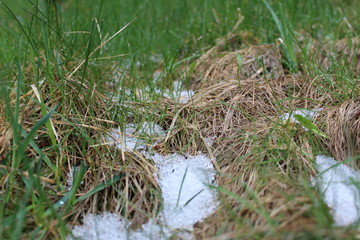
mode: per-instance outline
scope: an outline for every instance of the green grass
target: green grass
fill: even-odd
[[[112,191],[120,197],[125,205],[128,198],[116,186],[123,177],[119,172],[118,160],[121,153],[113,153],[95,145],[99,143],[97,137],[113,124],[102,120],[112,121],[122,127],[131,122],[155,121],[167,125],[167,108],[161,105],[159,93],[154,93],[154,87],[166,88],[171,85],[173,80],[180,78],[184,65],[191,64],[231,30],[238,20],[239,10],[244,19],[238,30],[251,32],[261,44],[273,44],[279,37],[285,42],[281,46],[283,64],[292,74],[302,70],[312,78],[322,78],[324,83],[321,90],[332,95],[335,103],[359,97],[351,68],[341,60],[333,59],[333,63],[327,71],[319,69],[306,47],[308,39],[302,40],[301,29],[320,42],[334,41],[344,38],[358,36],[360,31],[359,17],[360,1],[327,1],[315,0],[275,1],[255,0],[251,1],[185,0],[130,0],[126,1],[70,0],[58,1],[56,9],[45,0],[0,1],[0,78],[0,140],[3,129],[11,129],[11,142],[0,158],[0,164],[8,168],[0,168],[0,239],[39,239],[52,238],[65,239],[69,231],[67,227],[69,219],[82,209],[80,205],[102,197],[96,193],[113,186]],[[282,180],[294,185],[312,199],[311,214],[316,217],[320,229],[332,229],[330,215],[314,189],[308,187],[309,171],[295,165],[295,168],[304,171],[297,178],[295,173],[288,173]],[[105,83],[113,80],[113,66],[121,67],[129,65],[126,75],[116,85],[120,103],[131,101],[141,106],[147,106],[141,111],[125,105],[115,106],[104,101],[103,97],[109,93]],[[291,153],[291,129],[279,140],[289,152],[275,151],[268,156],[269,163],[255,167],[264,173],[264,182],[278,162],[289,160]],[[257,203],[256,194],[251,192],[249,199],[244,199],[219,185],[219,191],[262,216],[273,227],[278,223],[269,217],[264,207]],[[81,166],[76,174],[72,189],[66,192],[65,177],[69,165]],[[313,153],[326,152],[318,136],[322,134],[316,127],[311,125],[316,135],[308,137],[313,143]],[[229,220],[240,228],[247,225],[246,220],[240,218],[234,213],[230,213]],[[136,89],[147,89],[151,93],[148,102],[134,95]],[[160,83],[154,83],[152,73],[159,68],[163,70],[164,78]],[[324,233],[308,232],[302,238],[322,238]],[[107,165],[106,180],[98,168],[102,160]],[[151,197],[155,202],[160,192],[144,180],[151,187]],[[259,153],[269,148],[269,142],[266,138],[260,145]],[[98,201],[96,210],[111,209],[110,205],[102,206],[104,200]],[[159,55],[164,59],[161,64],[150,61],[153,55]],[[93,182],[82,188],[80,183],[90,175]],[[35,88],[40,92],[39,96],[25,94]],[[262,238],[256,233],[250,233],[243,238]],[[216,234],[221,235],[229,231],[224,225]],[[124,95],[125,86],[133,92],[128,96]],[[299,55],[294,52],[297,46],[301,47]],[[76,196],[79,189],[86,195]],[[122,209],[121,214],[128,216],[127,210]],[[282,234],[273,230],[271,235]],[[126,170],[127,162],[120,167]],[[304,120],[302,124],[311,124]],[[279,126],[274,131],[283,129]]]

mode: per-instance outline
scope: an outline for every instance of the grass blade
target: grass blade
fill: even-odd
[[[188,169],[188,167],[186,167],[185,173],[184,173],[180,187],[177,199],[176,207],[178,207],[180,199],[183,186],[187,173]]]
[[[76,203],[77,203],[84,200],[89,197],[102,190],[114,184],[120,180],[121,178],[125,176],[124,174],[120,174],[111,179],[106,182],[99,185],[98,185],[92,189],[84,195],[76,199]]]

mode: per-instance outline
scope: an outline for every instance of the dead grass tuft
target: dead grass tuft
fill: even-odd
[[[284,72],[281,63],[281,57],[277,49],[269,45],[262,45],[256,46],[254,45],[244,49],[228,52],[219,52],[213,49],[211,49],[198,60],[196,64],[191,77],[193,80],[193,88],[196,90],[206,87],[212,86],[223,81],[251,79],[263,79],[276,77],[284,75]]]
[[[345,62],[349,65],[355,76],[360,76],[360,38],[358,37],[353,37],[355,38],[347,39],[343,39],[336,42],[335,47],[335,52],[338,56],[343,57],[345,58]]]
[[[179,109],[177,105],[170,106],[170,109],[173,114],[181,117],[188,125],[190,124],[201,132],[203,137],[214,136],[230,136],[239,129],[250,127],[256,122],[260,122],[277,117],[286,112],[290,112],[300,108],[305,108],[309,109],[322,107],[327,104],[331,104],[333,100],[331,94],[321,90],[322,81],[319,79],[312,80],[305,77],[286,75],[286,76],[274,78],[267,80],[248,79],[239,81],[233,80],[216,84],[197,92],[194,97],[192,102]],[[174,118],[169,115],[170,120]]]
[[[356,77],[360,76],[360,37],[355,37],[353,38],[348,38],[342,39],[336,42],[329,42],[321,46],[319,42],[314,41],[314,45],[310,49],[310,57],[315,60],[318,65],[322,67],[323,70],[327,70],[327,69],[335,64],[339,64],[348,66],[352,74]]]
[[[219,174],[217,181],[219,185],[221,204],[217,212],[211,216],[202,224],[198,224],[195,232],[198,239],[214,236],[220,232],[225,232],[224,239],[241,237],[246,237],[244,233],[252,229],[248,236],[260,235],[266,238],[280,232],[302,233],[304,231],[315,231],[317,221],[312,211],[314,200],[306,196],[303,182],[308,182],[311,175],[316,174],[312,164],[314,157],[312,144],[309,139],[310,135],[299,125],[287,124],[279,120],[279,116],[287,112],[291,112],[299,108],[312,109],[326,107],[325,112],[337,103],[321,78],[312,79],[293,75],[287,75],[280,77],[265,79],[229,80],[225,82],[216,83],[211,86],[197,91],[191,103],[183,105],[175,105],[168,101],[164,102],[169,111],[167,117],[170,131],[164,144],[171,148],[179,143],[187,152],[206,151],[217,159]],[[359,122],[354,123],[354,119],[358,119],[358,108],[355,102],[350,106],[346,105],[347,116],[339,117],[329,112],[331,118],[336,118],[339,125],[345,117],[350,121],[355,133],[359,132]],[[217,137],[211,147],[207,147],[204,139],[213,136]],[[335,130],[334,126],[329,125],[327,129]],[[320,124],[315,120],[316,125]]]
[[[280,231],[300,232],[305,229],[314,230],[316,220],[310,212],[314,201],[304,196],[305,189],[300,181],[309,181],[309,176],[315,174],[311,162],[314,158],[309,136],[301,126],[288,125],[279,121],[279,115],[301,108],[309,109],[333,106],[337,104],[323,79],[319,78],[311,79],[305,76],[285,75],[281,63],[281,57],[277,49],[271,46],[251,46],[244,49],[245,35],[230,34],[221,40],[197,61],[192,73],[193,87],[197,90],[192,101],[186,104],[180,104],[164,99],[160,106],[166,106],[165,112],[154,108],[152,103],[144,103],[159,121],[168,132],[164,141],[155,146],[155,150],[162,153],[183,151],[192,154],[202,151],[217,159],[216,167],[219,172],[217,180],[222,203],[218,210],[203,223],[197,225],[195,231],[197,238],[203,238],[225,232],[224,238],[248,237],[244,233],[252,229],[248,236],[256,233],[266,237]],[[57,143],[53,144],[45,125],[37,133],[35,143],[49,159],[51,165],[59,167],[59,172],[51,172],[44,162],[42,166],[49,174],[44,177],[53,181],[60,179],[65,183],[68,172],[83,163],[89,167],[76,195],[81,196],[117,177],[121,178],[116,183],[107,185],[78,204],[67,216],[72,223],[77,223],[81,214],[107,211],[119,213],[132,220],[134,228],[146,222],[151,215],[155,215],[160,205],[159,188],[154,176],[155,166],[139,152],[124,152],[98,144],[106,129],[117,126],[118,122],[110,121],[107,98],[98,91],[96,85],[70,78],[60,80],[57,75],[50,81],[45,81],[21,96],[20,124],[28,132],[42,116],[39,94],[47,109],[57,106],[57,113],[50,117]],[[360,109],[358,100],[345,102],[319,115],[315,120],[323,123],[323,129],[330,138],[323,140],[335,158],[343,160],[360,155]],[[0,104],[0,157],[11,150],[12,131],[4,116],[5,109]],[[352,39],[351,44],[343,39],[335,45],[336,53],[345,55],[349,59],[357,59],[355,71],[358,75],[359,51],[354,46],[360,41]],[[34,160],[40,154],[30,146],[26,154]],[[53,184],[59,198],[65,194],[64,187]],[[215,137],[213,145],[208,144],[206,139]],[[329,61],[323,58],[321,62],[325,68]],[[130,102],[129,108],[142,108]],[[10,96],[13,106],[15,97],[14,91]]]
[[[340,161],[351,159],[355,160],[353,167],[359,168],[360,166],[358,157],[360,153],[360,100],[349,100],[339,105],[319,116],[317,120],[324,123],[324,131],[330,139],[324,139],[324,141],[331,153],[334,158]]]
[[[82,213],[99,213],[105,211],[116,212],[131,219],[134,227],[138,226],[147,221],[148,218],[157,212],[160,204],[159,188],[154,177],[155,169],[153,165],[138,152],[124,152],[101,145],[101,138],[109,128],[116,127],[118,123],[110,120],[109,104],[116,104],[108,101],[106,96],[97,90],[97,86],[89,84],[87,80],[81,81],[74,79],[60,79],[56,76],[50,81],[43,81],[20,96],[21,110],[20,108],[19,123],[27,133],[40,120],[43,115],[39,102],[43,102],[47,110],[56,106],[56,112],[50,117],[56,142],[54,146],[46,125],[41,127],[33,140],[49,161],[37,162],[42,169],[40,178],[46,179],[52,184],[44,186],[55,192],[55,197],[49,200],[56,202],[67,193],[67,181],[72,170],[81,165],[87,166],[86,174],[77,192],[77,197],[83,196],[92,190],[102,188],[78,203],[71,211],[65,214],[68,220],[73,224],[79,221]],[[13,131],[5,118],[5,110],[2,104],[0,110],[0,155],[5,156],[11,149],[12,133]],[[27,156],[32,159],[40,159],[38,150],[29,146],[26,152]],[[15,106],[15,92],[10,93],[11,105]],[[29,222],[28,227],[30,229],[38,224],[35,219]],[[121,177],[116,183],[108,184],[116,176]],[[50,235],[56,236],[56,231]],[[59,170],[49,170],[54,168]]]
[[[304,188],[295,181],[308,181],[307,177],[315,173],[311,163],[313,158],[312,151],[308,139],[302,136],[304,132],[300,127],[295,134],[290,134],[283,128],[279,128],[278,124],[267,121],[250,128],[243,127],[232,135],[216,142],[213,151],[221,170],[217,180],[220,187],[220,198],[222,202],[217,212],[208,218],[204,225],[199,225],[196,231],[199,239],[215,235],[219,232],[233,232],[236,238],[251,229],[256,233],[270,236],[276,232],[285,231],[300,232],[305,229],[314,227],[315,220],[310,213],[312,204],[310,199],[304,195]],[[244,223],[239,229],[239,222]],[[301,225],[295,224],[301,222]]]
[[[79,196],[90,191],[96,186],[100,185],[116,176],[120,176],[120,180],[89,197],[76,207],[77,211],[76,216],[72,217],[74,222],[80,214],[92,213],[111,212],[117,213],[127,218],[132,220],[132,227],[136,228],[147,222],[149,218],[158,212],[161,198],[156,190],[158,189],[158,184],[155,178],[156,169],[152,163],[145,159],[143,155],[137,152],[119,152],[110,147],[105,150],[104,146],[102,153],[108,152],[100,158],[93,149],[89,154],[94,158],[95,164],[87,171],[79,190]]]

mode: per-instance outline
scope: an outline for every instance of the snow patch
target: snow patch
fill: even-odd
[[[290,113],[281,114],[280,119],[284,121],[289,121],[295,123],[300,123],[296,120],[295,115],[299,115],[310,120],[311,120],[315,117],[318,112],[323,110],[323,108],[318,108],[314,109],[300,109]],[[307,132],[308,130],[308,129],[304,127],[303,127]]]
[[[75,226],[72,230],[72,234],[75,239],[79,238],[80,239],[90,239],[88,240],[96,239],[100,240],[123,239],[127,239],[127,230],[130,225],[128,221],[121,219],[118,215],[110,213],[104,213],[100,215],[94,214],[87,214],[83,219],[83,225],[79,226]],[[73,239],[70,235],[67,239],[69,240]]]
[[[165,131],[158,125],[152,122],[146,122],[137,128],[132,124],[127,125],[124,133],[120,133],[118,129],[113,129],[108,137],[113,141],[112,144],[125,151],[132,150],[141,149],[145,157],[153,160],[158,171],[155,176],[162,191],[163,197],[163,209],[155,219],[150,219],[148,223],[142,225],[142,228],[137,230],[130,230],[131,222],[127,221],[116,214],[108,213],[104,213],[100,215],[92,214],[85,215],[83,219],[83,225],[73,227],[72,232],[73,237],[86,240],[99,239],[119,240],[132,239],[136,240],[155,239],[166,240],[174,237],[184,239],[193,239],[191,232],[194,224],[203,220],[214,212],[218,205],[216,191],[209,186],[214,184],[216,174],[211,160],[200,152],[197,156],[185,156],[178,154],[173,154],[165,156],[155,153],[151,153],[145,150],[144,141],[133,135],[140,133],[152,136],[165,136]],[[68,240],[73,239],[72,236],[68,236]]]
[[[349,167],[336,161],[335,159],[320,155],[316,157],[316,163],[319,173],[316,178],[312,179],[312,183],[317,186],[323,195],[325,203],[331,208],[331,213],[337,226],[348,226],[357,223],[360,219],[360,190],[355,186],[356,182],[360,183],[360,172],[356,171]]]
[[[138,132],[144,134],[148,135],[146,136],[157,137],[162,137],[160,138],[166,137],[166,133],[163,129],[162,127],[157,124],[153,122],[144,122],[141,126]]]
[[[153,74],[153,81],[156,82],[160,81],[163,77],[163,74],[161,70],[156,70]]]
[[[184,90],[182,87],[181,82],[177,81],[174,81],[173,86],[173,90],[169,89],[167,89],[163,90],[155,87],[156,88],[151,88],[148,86],[143,89],[139,89],[138,94],[139,92],[139,97],[144,100],[150,100],[150,94],[154,93],[157,94],[161,95],[176,102],[185,104],[191,100],[194,94],[194,90]],[[155,71],[153,76],[154,82],[158,81],[163,77],[161,72]]]
[[[150,54],[149,60],[152,61],[152,62],[157,64],[163,62],[163,58],[162,55],[156,54],[152,54],[151,56]]]
[[[295,119],[294,115],[300,115],[310,120],[314,118],[317,113],[318,112],[323,110],[323,108],[318,108],[314,109],[300,109],[295,111],[291,113],[286,113],[280,116],[280,120],[281,119],[285,121],[290,120],[290,121],[296,123],[300,123]]]
[[[114,128],[111,131],[106,140],[110,146],[115,146],[120,149],[124,151],[132,151],[140,149],[146,149],[145,143],[144,140],[139,138],[135,136],[136,132],[135,128],[131,125],[127,125],[125,129],[125,132],[121,132],[120,129]]]
[[[121,133],[120,129],[114,128],[111,130],[106,139],[107,144],[112,145],[110,146],[115,146],[121,150],[127,151],[142,150],[146,149],[145,141],[138,136],[144,134],[149,137],[156,137],[161,139],[165,137],[166,133],[161,126],[152,122],[145,122],[136,128],[136,125],[132,124],[125,125],[125,131]]]
[[[173,100],[180,103],[184,103],[182,104],[189,102],[192,98],[194,94],[194,91],[192,90],[184,90],[182,87],[182,83],[179,81],[174,81],[173,86],[174,89],[173,92],[169,92],[164,94],[165,97],[172,99],[175,99]]]
[[[83,225],[79,226],[75,226],[72,230],[72,234],[75,238],[87,240],[98,239],[120,240],[131,239],[137,240],[154,239],[166,240],[174,236],[184,239],[193,239],[191,232],[194,224],[203,220],[214,212],[218,204],[216,197],[216,192],[208,187],[215,181],[215,173],[210,159],[203,154],[187,157],[177,154],[165,156],[158,154],[152,154],[145,152],[146,156],[154,161],[158,171],[156,177],[163,194],[163,209],[156,219],[152,219],[140,229],[132,231],[129,227],[132,223],[115,214],[109,213],[104,213],[100,215],[90,214],[85,215],[83,219]],[[68,237],[69,240],[73,238]]]
[[[163,194],[163,211],[161,215],[161,221],[170,228],[179,229],[193,230],[193,225],[197,222],[201,221],[214,212],[218,204],[216,200],[216,193],[208,187],[215,181],[215,172],[211,160],[203,154],[187,157],[176,154],[165,156],[155,154],[151,157],[159,171],[157,179]]]
[[[129,240],[127,239],[136,240],[147,240],[151,239],[162,240],[167,240],[174,236],[169,229],[165,228],[151,219],[148,223],[142,225],[141,229],[134,230],[130,230],[131,222],[121,218],[119,215],[112,213],[104,213],[99,215],[95,214],[87,214],[83,219],[83,225],[79,226],[75,226],[72,230],[72,236],[68,236],[66,240]],[[185,232],[176,233],[176,237],[181,237],[181,239],[191,239],[191,234]]]

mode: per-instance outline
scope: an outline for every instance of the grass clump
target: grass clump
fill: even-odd
[[[140,2],[136,1],[107,2],[102,1],[24,1],[1,3],[1,11],[6,17],[1,21],[0,58],[0,152],[0,238],[65,239],[69,232],[68,225],[80,224],[83,215],[89,213],[114,212],[131,220],[135,229],[156,215],[161,207],[160,189],[154,175],[157,170],[141,151],[125,151],[104,143],[104,138],[113,127],[124,131],[129,124],[140,125],[144,122],[155,122],[166,130],[166,136],[150,146],[155,141],[145,134],[138,136],[150,147],[163,154],[177,152],[195,154],[199,151],[206,152],[215,162],[220,205],[217,211],[202,223],[197,223],[194,232],[196,238],[252,238],[351,238],[356,236],[355,227],[347,229],[334,227],[329,210],[318,192],[310,186],[310,177],[315,176],[314,157],[318,154],[328,154],[340,161],[353,160],[353,167],[358,168],[359,142],[359,64],[357,12],[358,2],[320,1],[316,0],[280,2],[276,1],[175,1],[169,4],[164,0]],[[176,79],[196,92],[188,102],[181,103],[163,96]],[[284,114],[294,112],[299,109],[320,109],[313,119],[296,118],[300,124],[280,117]],[[155,80],[154,73],[160,74]]]

